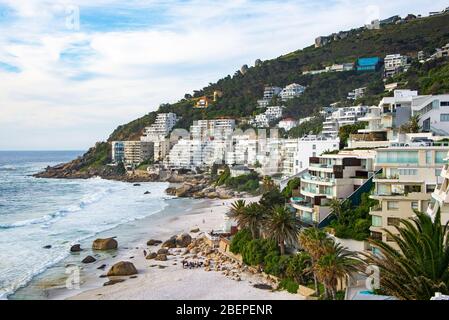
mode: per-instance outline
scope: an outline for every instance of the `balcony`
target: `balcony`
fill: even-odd
[[[330,186],[334,184],[335,184],[336,179],[332,178],[319,177],[306,174],[302,176],[302,181],[309,183],[316,184],[322,184]]]
[[[314,211],[314,206],[310,203],[305,201],[301,201],[299,202],[291,202],[291,206],[295,209],[302,212],[306,212],[313,213]]]

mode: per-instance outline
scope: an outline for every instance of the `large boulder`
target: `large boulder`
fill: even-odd
[[[80,244],[74,244],[76,245],[72,245],[70,249],[70,252],[80,252],[82,250]]]
[[[174,236],[172,237],[166,241],[162,243],[162,248],[175,248],[177,245],[177,241],[175,240],[177,240],[176,236]]]
[[[117,249],[118,246],[118,242],[113,238],[108,238],[104,239],[97,239],[93,242],[92,247],[93,250],[106,250]]]
[[[176,238],[176,245],[178,248],[182,248],[186,247],[191,244],[192,240],[192,238],[188,233],[184,233],[180,235]]]
[[[157,253],[153,252],[149,253],[146,257],[146,259],[150,260],[151,259],[155,259],[157,257]]]
[[[133,263],[126,261],[120,261],[112,266],[109,271],[108,270],[107,276],[126,276],[133,275],[138,273]]]
[[[155,246],[161,244],[162,242],[161,240],[151,239],[147,241],[147,245],[150,246]]]
[[[188,184],[183,184],[182,186],[176,189],[175,195],[178,197],[188,197],[192,189],[192,186]]]
[[[160,261],[167,261],[168,259],[166,254],[158,254],[155,259],[155,260]]]

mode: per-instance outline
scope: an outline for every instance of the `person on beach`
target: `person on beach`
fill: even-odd
[[[143,250],[144,257],[148,256],[147,255],[147,251],[145,250]]]

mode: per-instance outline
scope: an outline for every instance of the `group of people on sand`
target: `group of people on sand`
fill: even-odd
[[[202,268],[204,263],[201,261],[188,261],[184,260],[183,262],[182,260],[182,265],[184,269],[189,269]]]

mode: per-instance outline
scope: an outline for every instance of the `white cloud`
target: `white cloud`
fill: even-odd
[[[204,86],[234,72],[244,63],[251,64],[256,58],[269,59],[311,44],[316,36],[363,25],[366,21],[367,9],[372,4],[379,6],[381,17],[387,17],[394,14],[421,13],[444,8],[444,1],[434,1],[431,5],[417,1],[328,1],[261,1],[237,0],[222,2],[193,0],[188,2],[166,1],[120,1],[116,0],[44,1],[32,0],[26,1],[0,0],[0,6],[7,5],[15,10],[15,17],[3,23],[0,35],[0,60],[21,69],[20,73],[0,72],[0,149],[86,149],[97,140],[105,139],[113,128],[157,108],[160,103],[176,101],[186,93]],[[142,10],[148,13],[148,22],[136,17],[136,25],[113,27],[116,17],[101,16],[103,10],[98,10],[98,20],[93,14],[86,18],[82,13],[110,7],[129,10],[122,17],[133,21],[133,14]],[[77,31],[68,30],[65,25],[67,6],[74,3],[80,6],[81,29]]]

